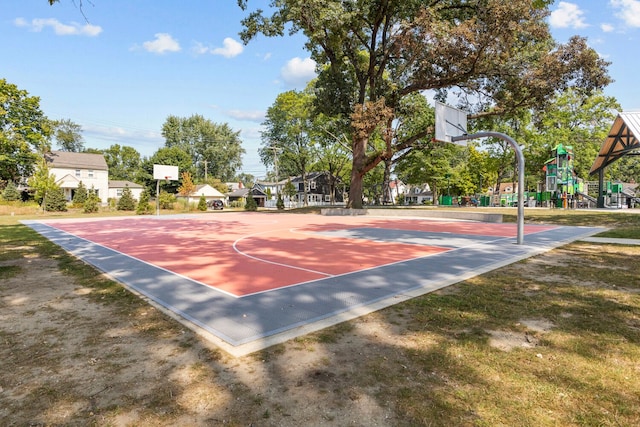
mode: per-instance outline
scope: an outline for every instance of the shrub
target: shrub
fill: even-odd
[[[136,214],[141,215],[150,214],[153,212],[153,208],[149,202],[150,199],[148,191],[145,188],[141,194],[136,209]]]
[[[59,187],[50,189],[47,193],[43,201],[45,210],[55,212],[63,212],[67,211],[67,202],[64,196],[64,191]]]
[[[88,197],[88,193],[87,189],[81,180],[78,184],[78,186],[74,192],[72,203],[74,207],[82,207],[86,201]]]
[[[14,181],[9,181],[2,194],[2,198],[7,201],[16,201],[21,200],[21,196],[20,192],[18,192],[17,188],[13,182]]]
[[[257,211],[257,204],[254,198],[249,194],[245,205],[245,210],[248,211]]]
[[[201,211],[206,211],[207,209],[207,203],[206,199],[204,195],[201,195],[198,204],[197,209]]]
[[[276,201],[276,206],[278,210],[284,210],[285,207],[283,198],[282,198],[281,194],[278,194],[277,203]]]
[[[84,203],[84,213],[91,213],[98,212],[100,203],[100,199],[95,192],[96,191],[92,191],[88,193],[86,201]]]
[[[120,198],[117,203],[117,209],[120,210],[132,211],[136,209],[136,202],[129,187],[128,188],[128,184],[123,190],[122,196]]]
[[[176,201],[176,196],[165,191],[161,191],[159,197],[159,204],[161,209],[173,209],[173,205]]]

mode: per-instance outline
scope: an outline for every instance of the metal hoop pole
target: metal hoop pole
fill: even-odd
[[[518,187],[517,240],[517,244],[522,245],[524,241],[524,197],[525,161],[524,156],[520,147],[514,139],[503,133],[489,131],[487,132],[478,132],[470,135],[454,136],[450,138],[452,142],[489,137],[493,137],[501,139],[509,143],[515,151],[518,165]]]

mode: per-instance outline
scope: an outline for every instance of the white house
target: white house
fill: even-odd
[[[134,199],[138,201],[142,192],[145,188],[141,185],[128,181],[113,180],[109,180],[108,183],[108,198],[117,200],[121,198],[124,190],[127,186],[129,188]]]
[[[204,196],[207,202],[214,200],[221,200],[226,206],[226,196],[216,189],[208,184],[201,184],[196,186],[196,190],[192,193],[186,196],[178,196],[181,198],[186,199],[188,203],[198,203],[201,196]]]
[[[103,204],[106,204],[109,196],[108,171],[108,167],[103,155],[90,153],[81,153],[61,151],[52,151],[45,155],[50,174],[55,176],[56,184],[62,188],[67,201],[72,201],[75,190],[80,182],[89,190],[93,189],[97,194]]]

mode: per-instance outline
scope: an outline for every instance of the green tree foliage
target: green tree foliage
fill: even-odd
[[[198,205],[197,207],[199,211],[206,211],[207,209],[207,201],[204,195],[201,195],[199,199]]]
[[[159,205],[161,209],[165,209],[168,210],[173,209],[174,203],[176,202],[176,198],[174,194],[169,193],[165,191],[161,190],[160,192],[159,199]]]
[[[306,0],[285,0],[275,3],[270,17],[259,10],[247,16],[241,36],[246,43],[260,33],[269,36],[280,36],[288,28],[290,32],[302,31],[307,39],[307,46],[320,71],[316,86],[317,104],[325,113],[350,119],[352,130],[352,165],[349,203],[354,207],[361,207],[363,177],[379,163],[431,132],[428,127],[404,138],[396,138],[393,133],[394,113],[403,97],[429,89],[445,91],[455,87],[462,96],[473,95],[475,117],[500,114],[507,115],[522,109],[543,109],[548,99],[572,85],[590,90],[601,88],[611,82],[606,70],[607,64],[580,38],[572,38],[567,44],[559,45],[551,37],[546,19],[550,2],[545,0],[457,0],[430,2],[415,0],[396,2],[365,0],[350,1],[332,0],[313,2]],[[377,134],[382,135],[383,145],[371,144],[370,139]],[[246,8],[251,1],[239,0],[240,7]]]
[[[556,97],[534,123],[535,133],[525,140],[525,146],[530,146],[536,150],[527,150],[527,161],[538,171],[542,171],[541,154],[545,152],[547,161],[553,148],[560,143],[573,147],[575,156],[574,169],[578,177],[588,180],[590,168],[596,159],[601,145],[605,139],[615,119],[617,111],[621,111],[621,107],[615,98],[606,96],[600,91],[590,94],[575,90],[569,90]]]
[[[306,184],[306,177],[316,157],[316,145],[312,135],[313,123],[311,113],[313,96],[305,92],[289,91],[278,95],[275,102],[268,110],[263,125],[265,129],[262,133],[263,147],[258,151],[264,164],[274,164],[278,160],[278,173],[287,176],[300,176]],[[306,185],[305,186],[305,204],[306,202]]]
[[[53,136],[56,141],[58,146],[61,151],[78,152],[84,152],[84,143],[82,135],[82,127],[69,119],[63,119],[51,122],[51,126],[53,131]]]
[[[142,162],[140,154],[134,148],[127,146],[122,146],[115,144],[100,153],[103,154],[109,169],[109,179],[114,180],[119,180],[135,182],[140,182]]]
[[[67,202],[64,195],[64,191],[58,186],[53,187],[55,188],[50,189],[47,193],[43,203],[44,209],[45,211],[54,212],[63,212],[67,211]]]
[[[225,181],[231,180],[242,165],[242,156],[245,152],[240,139],[240,132],[232,130],[228,124],[217,124],[199,115],[194,115],[188,118],[182,118],[175,116],[168,116],[162,128],[162,134],[165,138],[165,148],[179,148],[190,156],[191,163],[197,167],[197,172],[195,176],[205,178],[205,169],[207,177],[213,176]]]
[[[285,207],[284,202],[284,201],[281,194],[278,194],[276,204],[277,210],[284,210]]]
[[[254,175],[245,173],[239,173],[234,181],[239,182],[241,182],[245,188],[252,188],[256,181],[256,177]]]
[[[130,189],[127,184],[123,190],[122,195],[118,200],[117,205],[117,210],[132,211],[136,209],[136,202]]]
[[[150,158],[146,159],[142,162],[142,172],[139,180],[144,183],[145,187],[153,194],[155,194],[156,186],[156,180],[153,179],[153,164],[178,166],[178,170],[181,172],[189,171],[193,175],[194,171],[191,156],[179,147],[173,147],[164,147],[155,152]],[[176,193],[180,183],[179,181],[173,181],[165,182],[163,179],[160,183],[160,189],[172,194]]]
[[[21,195],[13,181],[9,181],[6,186],[2,193],[2,198],[6,201],[16,201],[21,200]]]
[[[282,190],[282,193],[288,197],[290,202],[291,202],[292,198],[297,194],[297,189],[290,179],[288,179],[284,186]]]
[[[55,176],[53,174],[49,174],[48,166],[44,157],[42,157],[39,162],[33,175],[29,178],[28,183],[29,187],[34,190],[34,198],[37,203],[45,207],[43,202],[49,192],[57,187]]]
[[[88,197],[88,192],[86,187],[82,181],[80,181],[77,188],[75,189],[73,198],[72,202],[74,207],[78,207],[83,206],[86,201]]]
[[[153,208],[150,202],[150,198],[149,193],[145,188],[141,194],[138,203],[136,207],[136,215],[145,215],[153,213]]]
[[[578,177],[589,181],[589,171],[612,124],[620,107],[617,101],[611,97],[604,96],[601,91],[589,92],[579,90],[569,89],[550,100],[544,112],[526,111],[508,118],[500,117],[489,117],[481,120],[483,126],[508,134],[525,147],[522,149],[526,159],[527,188],[535,188],[545,181],[544,163],[550,158],[553,149],[559,144],[572,146],[574,151],[574,168]],[[515,158],[512,148],[502,140],[488,139],[484,144],[484,150],[489,154],[485,164],[493,180],[492,185],[496,188],[502,182],[512,182],[516,180]],[[612,165],[606,172],[615,175],[616,165]]]
[[[455,165],[459,163],[458,161],[461,156],[462,147],[451,144],[441,143],[435,143],[422,150],[413,150],[399,161],[396,167],[396,171],[400,179],[407,184],[416,185],[422,185],[427,183],[433,193],[434,200],[437,200],[439,195],[446,193],[452,182],[455,184],[456,178],[454,174]]]
[[[250,192],[247,196],[246,203],[244,209],[247,211],[257,211],[258,207],[256,201],[251,194]]]
[[[0,180],[18,182],[21,178],[30,176],[33,172],[38,161],[38,152],[43,153],[48,150],[48,140],[50,132],[49,122],[41,111],[38,97],[29,96],[27,91],[18,89],[16,85],[8,83],[5,79],[0,79]]]
[[[99,211],[100,204],[101,202],[93,186],[88,192],[86,201],[84,203],[84,213],[94,213]]]

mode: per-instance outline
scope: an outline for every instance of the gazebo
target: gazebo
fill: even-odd
[[[604,187],[604,169],[611,164],[624,156],[633,155],[640,155],[640,142],[637,137],[640,137],[640,112],[620,112],[616,118],[606,138],[601,147],[598,155],[590,171],[591,175],[597,173],[599,174],[599,188],[597,208],[605,208]]]

